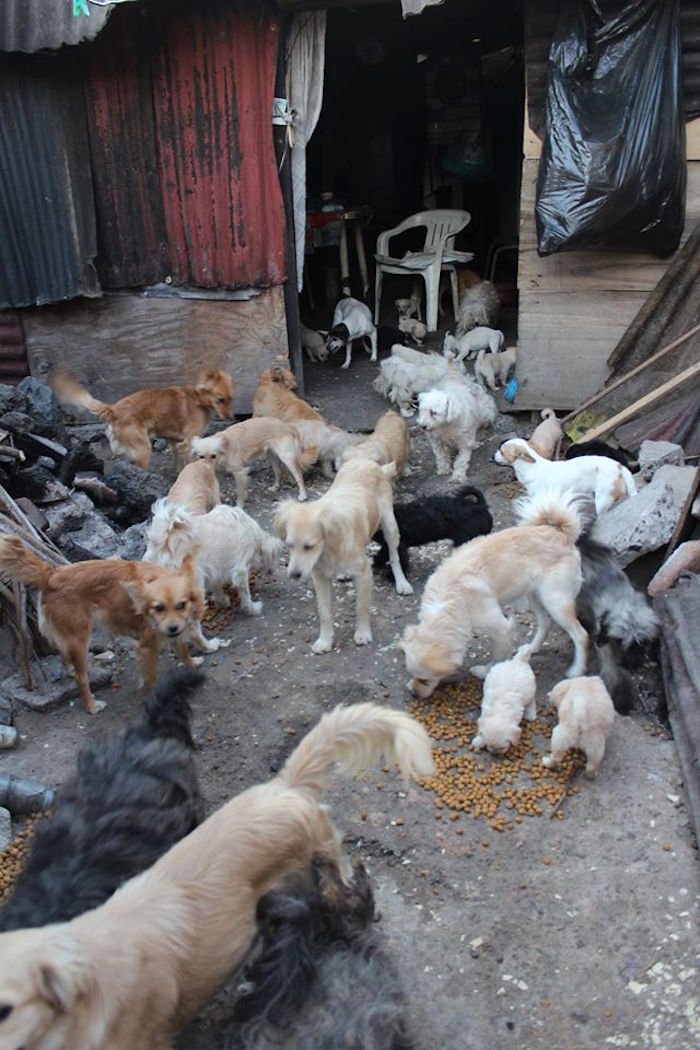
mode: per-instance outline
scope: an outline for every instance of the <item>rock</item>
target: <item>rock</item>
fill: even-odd
[[[649,596],[653,597],[662,592],[671,589],[683,573],[700,573],[700,540],[691,540],[680,545],[659,569],[648,585],[647,592]]]
[[[52,473],[41,466],[36,464],[20,471],[13,477],[12,490],[15,496],[22,496],[31,500],[36,504],[41,505],[63,502],[70,496],[69,489],[58,480]]]
[[[639,557],[667,543],[673,533],[679,514],[671,487],[663,482],[655,479],[635,496],[623,501],[598,518],[593,527],[591,535],[594,540],[611,548],[617,553],[623,565],[627,565]]]
[[[45,514],[29,499],[25,497],[20,497],[16,499],[16,503],[37,530],[42,531],[48,529],[49,523]]]
[[[0,416],[0,428],[11,431],[14,433],[22,434],[32,430],[34,423],[33,418],[23,411],[19,409],[11,409]]]
[[[126,529],[121,535],[122,553],[122,557],[128,560],[142,560],[146,547],[146,534],[148,526],[148,522],[144,521],[133,525]]]
[[[118,460],[113,463],[105,475],[105,483],[118,491],[120,499],[120,510],[110,515],[117,520],[131,523],[140,522],[149,517],[152,505],[158,499],[166,495],[171,484],[162,476],[144,470],[125,460]]]
[[[17,389],[24,397],[26,404],[26,411],[43,422],[57,422],[60,418],[60,405],[52,390],[46,383],[28,375],[18,384]]]
[[[13,725],[13,706],[11,701],[4,697],[0,697],[0,724],[5,725]]]
[[[49,456],[45,455],[40,455],[36,461],[36,465],[55,474],[58,467],[56,460]]]
[[[639,471],[645,479],[650,480],[654,475],[657,469],[664,464],[671,464],[682,465],[684,461],[684,452],[683,447],[675,443],[664,441],[656,441],[644,440],[638,452]]]
[[[69,558],[74,561],[98,558],[122,558],[121,536],[115,531],[103,515],[93,510],[84,519],[79,528],[66,532],[56,541]]]
[[[43,711],[57,706],[65,701],[77,699],[80,695],[74,676],[65,670],[59,656],[50,656],[41,661],[43,679],[35,674],[36,689],[32,691],[25,689],[21,673],[17,672],[3,682],[3,691],[11,700],[37,711]],[[89,666],[89,681],[92,689],[96,690],[108,684],[112,678],[112,671],[108,665]]]
[[[6,750],[14,747],[18,744],[19,736],[17,729],[9,725],[0,724],[0,749]]]
[[[654,474],[654,481],[659,480],[670,486],[673,491],[675,500],[679,513],[683,508],[695,477],[695,467],[688,465],[663,464]]]
[[[59,538],[66,533],[79,529],[83,524],[87,516],[95,509],[93,504],[87,496],[81,493],[76,493],[61,502],[46,507],[45,513],[49,523],[48,533],[51,538],[58,542]]]
[[[12,836],[11,816],[10,811],[4,808],[0,808],[0,852],[4,850],[11,844]]]
[[[14,816],[28,815],[47,811],[53,807],[56,797],[56,793],[53,789],[26,779],[6,774],[0,774],[0,805],[6,807]]]
[[[6,384],[0,384],[0,416],[6,413],[16,409],[24,412],[26,405],[23,394],[18,387]]]

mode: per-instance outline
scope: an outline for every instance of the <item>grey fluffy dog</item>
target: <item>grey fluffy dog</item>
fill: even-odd
[[[373,893],[366,870],[357,865],[351,884],[345,884],[334,867],[316,862],[303,881],[271,893],[259,901],[260,938],[245,971],[234,1014],[245,1050],[267,1050],[281,1046],[304,1050],[416,1050],[416,1045],[407,1030],[405,1018],[406,1002],[401,982],[386,951],[382,935],[377,928]]]
[[[122,883],[150,867],[157,859],[201,822],[204,813],[192,751],[190,693],[205,679],[200,671],[181,668],[164,677],[147,703],[144,719],[93,748],[79,752],[76,773],[64,784],[51,817],[38,826],[33,837],[29,857],[9,899],[0,912],[0,931],[9,931],[69,920],[105,902]]]
[[[492,281],[483,281],[467,289],[460,302],[457,319],[456,334],[458,338],[474,328],[481,326],[496,328],[500,309],[500,300],[498,292]]]

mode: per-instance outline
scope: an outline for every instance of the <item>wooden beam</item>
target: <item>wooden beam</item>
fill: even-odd
[[[581,443],[599,438],[613,430],[622,423],[663,398],[667,394],[679,387],[689,380],[700,374],[700,362],[697,362],[654,390],[648,393],[603,423],[587,431],[576,443]]]
[[[559,421],[563,424],[569,422],[581,412],[633,377],[664,356],[700,331],[700,323],[693,328],[648,358],[639,365],[623,375],[612,383],[605,387],[592,397]]]

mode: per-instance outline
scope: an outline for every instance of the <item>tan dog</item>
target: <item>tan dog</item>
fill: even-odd
[[[0,934],[0,1046],[14,1050],[168,1050],[178,1029],[203,1006],[241,964],[256,935],[256,906],[262,896],[290,874],[307,870],[314,857],[344,870],[337,832],[319,798],[324,772],[336,760],[346,773],[362,771],[382,756],[398,763],[405,778],[433,773],[430,741],[423,727],[403,713],[369,703],[331,711],[298,745],[277,777],[234,798],[178,843],[149,870],[125,884],[104,905],[67,923]]]
[[[159,654],[169,641],[175,641],[176,652],[183,663],[191,666],[197,662],[190,656],[187,646],[188,638],[205,651],[216,651],[220,644],[216,638],[208,641],[202,635],[200,621],[204,611],[204,594],[193,574],[192,558],[186,559],[178,570],[140,562],[109,559],[80,562],[70,565],[54,567],[36,556],[16,537],[3,537],[0,541],[0,570],[10,577],[40,590],[39,627],[45,638],[56,646],[66,666],[72,667],[85,710],[94,715],[105,707],[105,703],[94,698],[90,688],[88,674],[88,648],[94,622],[98,618],[110,632],[135,638],[144,687],[151,689],[155,681]]]
[[[260,375],[253,399],[253,416],[268,416],[291,422],[302,419],[325,422],[323,416],[304,400],[294,393],[297,387],[296,379],[288,369],[275,365]]]
[[[601,678],[597,676],[576,677],[559,683],[549,692],[549,700],[556,707],[558,714],[558,725],[553,729],[550,747],[551,753],[542,757],[542,764],[546,769],[558,766],[568,748],[580,748],[585,752],[587,761],[585,771],[589,778],[595,777],[605,752],[606,740],[614,724],[615,714],[613,702]]]
[[[566,675],[579,675],[585,670],[588,636],[576,616],[575,603],[582,582],[580,554],[575,544],[582,526],[571,501],[548,495],[521,503],[520,525],[477,538],[456,549],[428,579],[422,598],[418,625],[407,627],[399,647],[403,650],[411,680],[408,684],[415,696],[427,699],[442,680],[458,671],[474,631],[491,639],[494,661],[504,660],[512,649],[513,621],[504,614],[502,606],[527,597],[538,621],[534,638],[520,650],[526,660],[540,649],[550,627],[550,617],[564,629],[574,643],[575,657]]]
[[[358,646],[371,642],[370,607],[373,582],[371,564],[366,552],[366,547],[380,526],[386,540],[397,593],[410,594],[413,590],[401,567],[398,555],[399,532],[394,515],[390,480],[396,473],[395,463],[381,466],[367,459],[355,459],[342,465],[328,491],[319,499],[301,507],[291,501],[280,504],[274,524],[290,551],[288,575],[295,579],[311,580],[316,594],[320,624],[319,636],[312,646],[314,653],[325,653],[333,648],[332,586],[334,579],[343,572],[352,575],[356,588],[356,624],[354,640]]]
[[[73,378],[59,371],[54,373],[51,382],[56,395],[63,404],[85,408],[105,422],[107,435],[112,451],[126,456],[139,467],[147,469],[150,461],[152,437],[162,437],[169,441],[175,457],[177,471],[188,461],[191,438],[205,432],[215,414],[223,419],[233,414],[234,382],[228,374],[218,369],[210,369],[202,374],[195,386],[145,389],[126,396],[111,405],[95,398]]]
[[[381,465],[396,462],[397,474],[406,476],[410,471],[409,463],[410,441],[407,424],[396,412],[389,410],[379,418],[372,433],[357,444],[349,447],[343,452],[340,458],[341,463],[357,458],[367,458]]]
[[[549,460],[558,460],[564,435],[559,421],[554,411],[548,407],[541,411],[540,415],[543,422],[537,426],[528,440],[528,444],[542,457]]]
[[[281,475],[280,463],[285,466],[297,484],[300,502],[307,499],[302,471],[315,463],[318,457],[317,449],[311,448],[302,451],[299,434],[293,425],[272,417],[255,417],[240,423],[235,424],[216,434],[203,438],[193,438],[192,445],[193,453],[201,458],[207,458],[233,475],[235,480],[238,506],[242,507],[245,502],[247,486],[246,464],[268,453],[273,469],[274,479],[271,491],[279,490]]]
[[[197,515],[204,515],[221,503],[220,487],[217,478],[213,461],[208,459],[199,459],[185,465],[178,475],[167,495],[171,502],[185,507],[191,513]]]

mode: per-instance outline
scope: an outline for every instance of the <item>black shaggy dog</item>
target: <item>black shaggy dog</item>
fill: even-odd
[[[493,523],[488,506],[481,491],[471,486],[464,486],[452,495],[427,496],[405,504],[394,504],[394,512],[400,534],[399,557],[405,575],[409,570],[409,548],[440,540],[450,539],[457,546],[491,531]],[[380,546],[380,550],[375,557],[374,564],[380,567],[388,564],[388,548],[380,530],[373,538]]]
[[[568,460],[582,456],[595,455],[610,458],[631,469],[634,464],[633,459],[623,450],[610,445],[600,440],[593,440],[577,444],[573,444],[566,450],[565,459]]]
[[[416,1050],[405,1024],[406,995],[379,933],[372,889],[365,869],[359,864],[349,885],[342,881],[335,867],[317,862],[305,881],[271,892],[260,900],[257,914],[260,930],[257,944],[252,951],[252,960],[244,970],[233,1017],[236,1024],[244,1023],[240,1031],[242,1045],[250,1050],[261,1050],[281,1044],[303,1050]]]
[[[612,698],[616,710],[622,714],[628,714],[634,705],[636,692],[629,671],[641,667],[646,656],[651,655],[658,637],[659,623],[644,594],[633,586],[612,550],[584,536],[576,542],[581,555],[583,583],[577,599],[576,610],[580,621],[589,634],[598,659],[599,672]]]
[[[37,826],[27,862],[6,905],[0,911],[0,932],[67,921],[107,900],[124,882],[151,866],[160,856],[201,822],[204,812],[193,756],[189,695],[205,678],[198,670],[179,669],[164,677],[147,703],[143,721],[128,726],[123,733],[79,754],[76,773],[64,784],[51,817]]]

